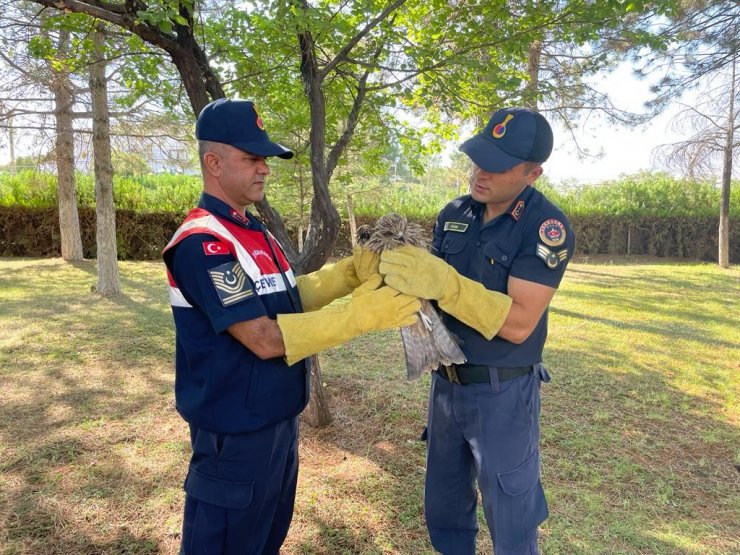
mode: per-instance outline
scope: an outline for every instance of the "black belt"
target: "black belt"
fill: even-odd
[[[463,385],[474,383],[490,383],[490,377],[489,366],[463,365],[453,365],[448,367],[444,366],[440,366],[437,370],[438,375],[451,382]],[[533,370],[533,366],[527,366],[523,367],[494,367],[498,375],[498,381],[507,381],[527,374]]]

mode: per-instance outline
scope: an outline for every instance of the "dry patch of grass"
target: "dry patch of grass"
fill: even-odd
[[[552,514],[541,530],[544,554],[643,553],[721,554],[740,551],[738,485],[740,326],[740,270],[722,271],[710,265],[635,260],[628,264],[572,264],[551,311],[551,333],[545,358],[554,380],[543,387],[543,474]],[[59,260],[0,260],[0,463],[0,554],[177,554],[183,494],[181,488],[189,455],[187,430],[173,406],[173,331],[161,263],[121,263],[125,294],[105,299],[89,292],[96,279],[94,263],[66,264]],[[323,370],[335,417],[333,426],[320,430],[301,427],[301,468],[296,514],[283,554],[431,554],[423,519],[424,444],[418,441],[425,420],[428,377],[410,383],[405,380],[400,342],[396,331],[361,338],[322,355]],[[487,534],[481,534],[479,553],[492,553]]]

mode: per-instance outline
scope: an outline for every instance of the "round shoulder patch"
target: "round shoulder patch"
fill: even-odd
[[[539,227],[539,237],[546,245],[554,247],[562,245],[565,241],[566,237],[566,231],[564,226],[558,219],[548,219]]]

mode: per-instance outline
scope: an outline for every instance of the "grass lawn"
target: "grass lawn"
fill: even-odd
[[[543,387],[543,478],[552,514],[540,530],[544,554],[724,554],[740,552],[740,269],[721,270],[713,265],[642,259],[606,261],[571,264],[552,306],[546,363],[554,379]],[[177,553],[183,497],[181,487],[189,454],[186,426],[174,411],[173,329],[160,262],[121,263],[124,295],[105,299],[89,292],[95,281],[95,263],[66,264],[57,259],[2,259],[0,269],[0,554],[52,555]],[[423,523],[424,444],[417,440],[425,421],[428,375],[419,382],[405,382],[400,339],[396,331],[358,339],[322,355],[323,370],[335,417],[333,425],[321,430],[301,427],[301,471],[295,519],[283,554],[432,554]],[[487,533],[482,532],[479,553],[492,553]]]

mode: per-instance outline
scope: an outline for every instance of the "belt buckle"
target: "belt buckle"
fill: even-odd
[[[449,381],[453,383],[459,384],[461,383],[456,369],[454,365],[450,365],[452,366],[447,366],[445,367]]]

